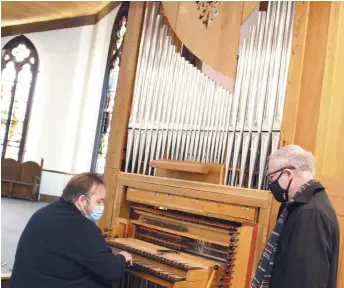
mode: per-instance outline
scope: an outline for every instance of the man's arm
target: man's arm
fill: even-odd
[[[125,257],[119,254],[115,255],[113,254],[111,249],[105,241],[98,227],[87,219],[84,220],[76,230],[72,231],[70,235],[65,237],[71,238],[67,243],[75,243],[66,249],[66,256],[72,259],[87,269],[97,278],[106,283],[114,283],[119,281],[123,276],[125,271],[126,261]]]
[[[290,242],[290,252],[287,259],[285,276],[283,286],[285,288],[303,288],[307,287],[318,288],[326,288],[327,286],[330,265],[329,262],[332,252],[331,227],[328,219],[317,210],[305,210],[300,212],[298,219],[295,224],[294,230]]]

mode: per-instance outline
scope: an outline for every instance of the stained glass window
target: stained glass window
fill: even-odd
[[[95,142],[95,145],[91,170],[99,174],[103,174],[104,172],[106,157],[111,126],[112,115],[114,107],[118,77],[121,63],[121,59],[128,15],[129,3],[123,1],[116,17],[111,37],[106,71],[104,81],[104,87],[101,101],[98,125]]]
[[[28,125],[28,121],[30,114],[30,110],[33,97],[34,86],[38,69],[38,54],[32,42],[26,36],[21,35],[9,41],[4,47],[2,51],[2,60],[1,67],[2,71],[1,80],[1,130],[0,134],[1,142],[1,152],[2,158],[11,158],[17,161],[21,162],[23,158]]]

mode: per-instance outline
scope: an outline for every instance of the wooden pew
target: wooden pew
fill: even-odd
[[[38,201],[39,190],[42,172],[43,164],[43,158],[41,161],[40,166],[38,163],[31,161],[20,163],[12,159],[2,159],[1,164],[2,173],[1,176],[1,195],[4,196],[16,198],[27,199],[33,201]]]

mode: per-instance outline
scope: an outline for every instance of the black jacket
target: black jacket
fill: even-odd
[[[61,200],[40,209],[31,217],[20,238],[18,245],[12,274],[9,286],[11,288],[70,288],[96,288],[111,287],[112,283],[119,281],[124,274],[125,266],[125,258],[121,255],[114,255],[102,236],[101,232],[97,225],[80,213],[80,212],[74,205]]]
[[[317,182],[309,187],[300,195],[296,198],[294,203],[290,204],[288,208],[289,214],[280,237],[276,253],[270,288],[336,288],[339,252],[339,224],[336,215],[323,186]]]

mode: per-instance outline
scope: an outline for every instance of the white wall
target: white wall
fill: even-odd
[[[84,98],[82,102],[82,107],[79,120],[79,124],[77,132],[72,170],[73,173],[79,173],[85,171],[85,169],[90,169],[95,138],[95,133],[97,125],[98,119],[100,100],[100,96],[102,92],[104,77],[109,46],[109,42],[115,18],[119,9],[115,9],[95,25],[93,36],[92,46],[87,76],[88,81],[85,84],[85,89]]]
[[[39,74],[37,79],[25,151],[24,161],[31,160],[39,162],[44,157],[44,169],[73,173],[90,170],[101,95],[106,62],[111,32],[118,8],[111,12],[95,25],[50,31],[25,34],[26,37],[30,39],[37,49],[39,57]],[[15,36],[0,38],[2,47]]]
[[[70,179],[71,179],[72,175],[54,173],[49,171],[43,171],[41,178],[40,187],[40,194],[48,195],[52,196],[56,196],[58,197],[62,195],[62,192],[65,187]]]

